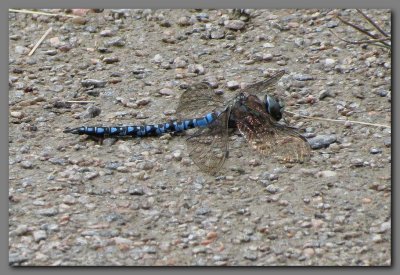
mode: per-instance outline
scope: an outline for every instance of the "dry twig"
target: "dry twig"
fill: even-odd
[[[71,17],[72,18],[81,17],[76,15],[62,14],[55,14],[43,12],[30,10],[23,9],[19,10],[15,9],[9,9],[9,12],[21,13],[36,14],[40,15],[55,16]]]
[[[390,130],[391,126],[380,124],[376,124],[364,122],[359,121],[345,120],[334,119],[330,119],[315,117],[306,116],[298,114],[288,111],[285,110],[284,112],[289,114],[299,116],[306,119],[315,120],[327,121],[334,122],[346,123],[346,122],[355,124],[359,124],[371,126],[389,128]]]
[[[52,30],[51,26],[39,40],[32,49],[29,53],[28,56],[31,56],[42,42],[46,37]]]
[[[373,26],[381,35],[381,36],[373,34],[367,30],[350,22],[345,20],[339,16],[335,16],[343,23],[353,28],[359,32],[364,34],[371,38],[371,39],[355,41],[351,41],[341,38],[334,32],[330,30],[333,34],[341,40],[347,42],[345,43],[354,44],[370,44],[379,46],[387,48],[390,50],[391,48],[391,36],[389,35],[378,25],[369,17],[359,9],[356,10],[363,16],[365,20]]]

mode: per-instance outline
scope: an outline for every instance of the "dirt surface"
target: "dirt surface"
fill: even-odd
[[[371,26],[354,10],[283,10],[246,10],[243,14],[230,10],[107,10],[91,11],[79,18],[13,13],[9,13],[9,110],[9,260],[11,265],[287,265],[369,265],[386,266],[391,264],[391,128],[349,123],[330,122],[287,116],[287,121],[307,137],[314,147],[323,147],[312,151],[310,162],[292,165],[282,164],[251,149],[237,130],[230,135],[230,156],[216,177],[202,173],[189,157],[185,142],[189,134],[115,140],[106,138],[102,145],[85,137],[62,133],[65,127],[100,125],[135,125],[162,123],[177,117],[176,108],[185,87],[204,80],[213,85],[216,91],[229,98],[247,85],[267,78],[278,70],[285,69],[286,73],[275,87],[274,94],[284,100],[287,110],[299,114],[332,119],[346,119],[391,126],[391,55],[386,48],[363,44],[349,44],[338,39],[331,31],[346,40],[362,40],[366,37],[338,20],[335,15],[372,30]],[[389,10],[365,10],[387,33],[391,28],[391,15]],[[32,55],[27,54],[49,27],[53,29]],[[64,15],[66,10],[53,11]]]

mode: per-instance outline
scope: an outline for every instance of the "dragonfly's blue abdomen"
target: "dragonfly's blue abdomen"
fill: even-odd
[[[101,127],[96,127],[92,126],[86,127],[84,126],[76,128],[71,129],[67,129],[63,132],[68,133],[77,134],[81,135],[85,134],[90,136],[105,137],[121,137],[128,136],[135,137],[156,136],[171,132],[180,132],[197,127],[207,127],[211,123],[216,120],[220,112],[213,112],[208,114],[201,118],[189,119],[181,121],[177,121],[164,123],[160,124],[139,126],[123,126]]]

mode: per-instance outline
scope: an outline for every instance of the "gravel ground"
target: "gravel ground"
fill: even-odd
[[[187,134],[139,139],[106,139],[102,145],[85,137],[62,133],[64,128],[85,125],[99,125],[160,123],[177,117],[176,108],[185,86],[205,79],[226,96],[235,94],[239,88],[266,78],[279,69],[287,70],[273,93],[285,101],[286,109],[299,114],[332,119],[346,119],[387,125],[391,124],[391,55],[385,48],[369,45],[352,45],[338,39],[330,31],[347,40],[360,40],[366,38],[337,19],[336,14],[359,25],[370,27],[355,10],[246,10],[243,14],[230,10],[99,10],[81,14],[81,18],[55,17],[17,13],[9,13],[9,265],[213,265],[259,265],[264,266],[287,265],[366,265],[391,266],[391,129],[351,123],[339,123],[305,119],[299,116],[286,117],[293,126],[301,128],[314,147],[310,162],[288,166],[261,156],[251,149],[237,131],[231,134],[229,158],[217,177],[202,173],[188,156],[185,143]],[[391,32],[391,15],[389,10],[365,10],[384,30]],[[30,57],[27,53],[51,26],[52,31]],[[93,101],[87,104],[66,101]]]

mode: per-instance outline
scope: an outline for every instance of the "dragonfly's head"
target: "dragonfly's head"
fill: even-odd
[[[282,117],[282,115],[284,107],[283,103],[277,99],[274,98],[274,97],[267,95],[266,95],[264,99],[266,110],[276,121],[279,121]]]

